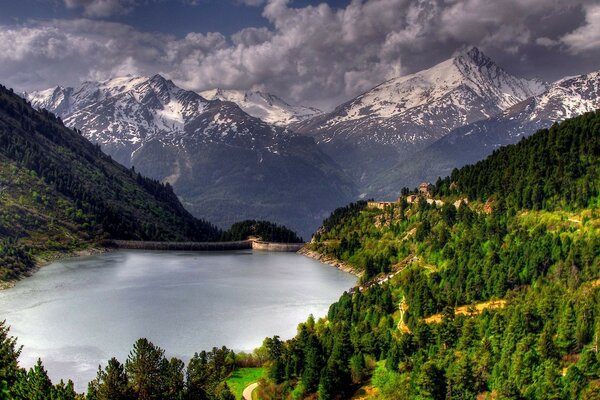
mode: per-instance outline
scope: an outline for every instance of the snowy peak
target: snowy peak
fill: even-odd
[[[552,84],[548,90],[542,94],[537,96],[532,99],[533,106],[530,113],[529,121],[548,120],[557,122],[580,115],[584,113],[600,109],[600,70],[590,73],[574,77],[570,77],[564,78]]]
[[[210,100],[230,101],[235,103],[248,114],[260,119],[267,123],[279,126],[285,126],[311,118],[322,113],[321,111],[315,108],[302,106],[293,106],[275,95],[258,91],[225,90],[225,89],[216,88],[200,92],[200,95]]]
[[[392,167],[398,158],[409,156],[446,135],[456,128],[497,115],[524,100],[544,91],[548,85],[539,81],[518,78],[508,73],[477,48],[472,48],[425,70],[386,81],[361,95],[337,107],[334,111],[297,124],[293,127],[297,132],[314,137],[333,159],[362,182],[366,182],[387,168]]]
[[[505,109],[527,98],[541,93],[547,89],[548,84],[536,79],[531,80],[518,78],[509,74],[477,48],[473,48],[467,52],[459,55],[453,59],[453,63],[466,81],[465,83],[483,97],[489,96],[493,99],[494,97],[498,99],[500,108]],[[492,93],[486,92],[491,89]]]
[[[543,92],[548,87],[545,83],[535,80],[529,80],[517,78],[507,73],[476,47],[425,70],[387,81],[353,100],[341,106],[336,110],[337,118],[332,123],[369,117],[388,118],[398,116],[415,108],[427,105],[432,105],[436,102],[444,103],[451,99],[462,109],[468,108],[471,95],[475,95],[485,103],[486,109],[482,112],[487,116],[499,112],[529,97]]]
[[[23,93],[23,97],[30,101],[35,107],[52,110],[58,115],[62,117],[69,112],[71,105],[71,97],[73,90],[72,88],[66,88],[59,86],[41,91],[29,93]]]

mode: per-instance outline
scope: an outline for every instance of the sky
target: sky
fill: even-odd
[[[337,0],[333,1],[305,0],[0,0],[0,83],[19,91],[39,90],[58,85],[75,86],[86,80],[101,80],[129,74],[150,76],[159,73],[186,89],[199,91],[214,88],[263,90],[277,95],[292,103],[315,106],[327,110],[389,79],[427,68],[475,45],[509,72],[518,76],[550,80],[600,70],[600,0]]]

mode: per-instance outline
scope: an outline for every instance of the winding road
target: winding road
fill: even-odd
[[[258,386],[258,381],[247,386],[243,391],[243,399],[246,400],[252,400],[252,393]]]

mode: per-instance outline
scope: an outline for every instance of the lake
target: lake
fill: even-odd
[[[54,383],[61,379],[74,379],[77,391],[85,391],[88,381],[94,378],[99,364],[104,365],[112,355],[124,362],[136,339],[145,337],[166,350],[167,356],[177,356],[186,361],[196,352],[224,345],[235,350],[250,350],[260,345],[265,337],[276,335],[286,338],[294,337],[298,323],[305,321],[311,312],[316,317],[325,316],[329,306],[356,282],[356,277],[298,254],[243,251],[227,252],[168,252],[127,250],[86,257],[68,259],[50,264],[32,276],[17,283],[15,287],[0,292],[0,319],[6,319],[11,326],[11,334],[19,338],[18,343],[24,346],[20,365],[30,368],[40,356]]]

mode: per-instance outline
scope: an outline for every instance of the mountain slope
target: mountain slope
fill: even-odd
[[[245,112],[270,124],[277,126],[285,126],[311,118],[323,112],[315,108],[302,106],[293,106],[275,95],[258,91],[225,90],[217,88],[200,92],[200,95],[209,100],[218,100],[234,102]]]
[[[396,198],[401,187],[406,186],[413,187],[423,181],[433,182],[437,177],[448,175],[453,169],[482,159],[500,146],[515,143],[523,137],[552,124],[600,108],[600,71],[573,77],[565,78],[554,83],[545,92],[530,98],[506,110],[499,115],[458,128],[426,148],[402,161],[372,183],[369,193],[379,198]]]
[[[82,248],[106,238],[152,240],[209,240],[218,238],[221,232],[209,223],[196,219],[184,209],[170,187],[141,175],[118,164],[78,133],[65,127],[59,119],[45,111],[35,111],[21,98],[0,86],[0,204],[0,239],[0,257],[23,248],[24,264],[3,262],[0,279],[12,279],[34,266],[29,255],[40,256],[49,251],[68,251]]]
[[[313,139],[295,135],[283,128],[272,126],[257,118],[250,116],[232,102],[206,99],[196,93],[183,90],[157,74],[150,78],[128,76],[101,82],[88,82],[76,89],[59,89],[27,95],[36,106],[64,112],[63,117],[65,125],[79,128],[86,138],[101,145],[103,150],[126,166],[135,165],[136,169],[144,174],[169,183],[186,207],[195,215],[206,217],[223,228],[235,222],[247,219],[266,219],[291,227],[307,238],[330,210],[352,199],[355,193],[354,186],[331,159],[318,149]]]
[[[499,149],[485,160],[457,171],[432,189],[431,198],[443,202],[411,201],[408,196],[381,209],[362,202],[335,211],[310,244],[311,249],[339,263],[346,263],[364,272],[360,288],[345,294],[330,308],[326,319],[300,324],[296,337],[279,345],[280,352],[270,354],[267,375],[272,379],[260,385],[258,396],[284,398],[348,398],[365,394],[384,399],[424,398],[433,399],[519,398],[542,399],[593,399],[599,392],[600,367],[597,338],[600,333],[600,219],[597,212],[600,201],[600,112],[592,112],[538,132],[520,143]]]
[[[424,147],[460,126],[495,115],[523,100],[544,91],[546,83],[516,78],[505,71],[477,49],[473,48],[468,52],[460,54],[429,69],[410,75],[390,80],[338,107],[332,112],[292,126],[298,132],[315,137],[318,143],[338,162],[356,177],[364,181],[397,162],[399,158]]]

